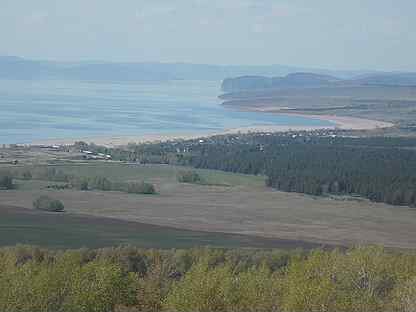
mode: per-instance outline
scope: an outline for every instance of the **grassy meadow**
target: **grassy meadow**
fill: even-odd
[[[79,248],[84,247],[95,248],[125,244],[146,248],[188,248],[202,245],[220,247],[290,248],[295,247],[310,248],[318,245],[294,240],[272,239],[242,235],[188,230],[170,227],[147,224],[114,218],[108,218],[68,212],[60,213],[51,213],[36,211],[30,207],[31,200],[39,194],[47,194],[55,198],[66,198],[65,203],[70,203],[70,197],[74,200],[82,196],[87,200],[91,193],[96,194],[98,192],[85,192],[70,190],[59,190],[47,189],[51,185],[65,185],[65,182],[36,179],[14,179],[15,190],[0,192],[0,246],[8,246],[16,244],[24,244],[44,246],[52,248]],[[129,165],[117,163],[94,163],[80,164],[66,163],[61,165],[45,166],[26,166],[19,168],[7,168],[11,170],[31,171],[34,176],[39,176],[41,172],[51,167],[70,175],[89,178],[97,176],[103,176],[116,182],[129,181],[150,181],[157,184],[159,188],[168,188],[179,184],[176,177],[178,172],[184,168],[159,165]],[[264,178],[235,174],[224,173],[219,171],[207,170],[197,170],[198,174],[204,179],[204,183],[208,185],[220,184],[224,187],[231,187],[239,185],[252,186],[264,184]],[[117,192],[109,192],[112,197],[117,196],[121,202],[124,196],[136,199],[147,195],[137,195],[121,194]],[[16,205],[12,206],[4,205],[5,201]],[[113,211],[117,211],[117,207],[112,207]],[[24,201],[22,206],[20,200]]]
[[[415,210],[408,207],[395,207],[362,199],[343,197],[318,197],[302,194],[279,192],[265,186],[264,177],[209,170],[195,170],[205,183],[180,183],[177,179],[177,173],[190,168],[166,165],[143,165],[120,162],[72,162],[64,161],[46,165],[9,166],[7,170],[32,172],[32,179],[15,179],[16,189],[0,191],[0,206],[33,209],[33,201],[43,194],[60,200],[65,204],[65,217],[47,224],[48,230],[39,230],[33,224],[38,225],[39,219],[29,222],[32,226],[20,227],[19,223],[23,216],[10,219],[2,217],[2,230],[6,235],[15,237],[14,242],[19,242],[19,234],[26,243],[37,243],[33,240],[42,233],[61,233],[57,234],[45,234],[38,241],[61,247],[75,240],[73,247],[84,246],[98,247],[121,243],[136,244],[140,246],[171,246],[173,240],[175,246],[211,245],[220,246],[270,246],[268,239],[272,241],[271,245],[278,246],[284,241],[298,242],[302,245],[337,245],[348,246],[360,244],[375,244],[399,248],[416,248],[416,238],[409,235],[416,226]],[[145,181],[155,185],[156,194],[150,195],[98,190],[81,191],[75,188],[55,189],[47,186],[64,185],[68,182],[51,181],[44,177],[44,172],[52,168],[63,174],[90,178],[98,176],[106,178],[116,183]],[[182,245],[181,235],[156,235],[154,231],[148,245],[140,234],[144,226],[133,227],[138,223],[192,231],[186,232],[192,239]],[[101,225],[105,221],[96,221],[92,225],[72,220],[73,215],[106,220],[110,218],[120,223],[113,230]],[[239,239],[227,243],[221,233],[242,235],[244,243]],[[245,242],[248,236],[266,238],[266,243]],[[65,237],[66,243],[59,244],[59,237]],[[8,230],[8,223],[13,223],[14,231]],[[197,239],[192,238],[195,233],[203,233],[197,235]],[[217,233],[207,237],[207,232]],[[125,226],[124,222],[133,226]]]

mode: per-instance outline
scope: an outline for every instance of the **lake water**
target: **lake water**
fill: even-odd
[[[329,122],[295,116],[282,116],[264,113],[241,112],[221,107],[221,102],[217,97],[220,93],[220,82],[194,81],[177,81],[150,83],[100,83],[69,81],[22,81],[0,80],[0,144],[23,143],[52,139],[62,139],[110,136],[128,136],[152,134],[202,134],[219,132],[225,129],[259,125],[322,126],[331,126]]]

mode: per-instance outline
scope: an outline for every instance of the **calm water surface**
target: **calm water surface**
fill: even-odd
[[[0,80],[0,144],[23,143],[51,139],[80,138],[104,136],[159,134],[202,134],[221,131],[225,129],[257,125],[330,126],[329,122],[294,116],[281,116],[263,113],[241,112],[224,108],[218,99],[220,82],[194,81],[179,81],[148,83],[102,83],[67,81],[20,81]]]

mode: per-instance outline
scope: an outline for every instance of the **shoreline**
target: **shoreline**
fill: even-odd
[[[395,125],[393,123],[389,122],[371,119],[362,118],[349,116],[342,116],[323,114],[325,115],[314,114],[310,114],[295,112],[291,112],[290,109],[283,110],[269,109],[254,109],[249,111],[266,112],[276,114],[291,116],[296,116],[326,121],[333,123],[335,129],[344,130],[371,130],[387,128],[393,127]]]
[[[266,112],[275,114],[297,116],[331,122],[334,126],[313,126],[291,125],[258,125],[226,129],[219,131],[192,134],[186,133],[162,134],[158,133],[137,135],[99,136],[93,137],[58,139],[37,140],[27,145],[71,145],[78,141],[82,141],[108,147],[113,147],[126,145],[130,143],[146,143],[203,138],[211,136],[220,135],[241,133],[245,134],[259,132],[278,132],[297,131],[332,130],[372,130],[393,127],[393,123],[368,119],[353,117],[330,115],[312,115],[293,112],[288,112],[287,109],[283,110],[264,108],[249,109],[249,111],[262,112]]]

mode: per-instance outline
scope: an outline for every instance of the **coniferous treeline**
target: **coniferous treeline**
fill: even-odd
[[[228,250],[207,248],[183,250],[144,250],[131,247],[108,248],[99,250],[53,251],[32,247],[0,248],[0,310],[10,312],[31,312],[35,311],[50,312],[68,312],[81,311],[85,312],[192,311],[250,312],[297,311],[394,311],[416,311],[416,256],[412,254],[387,252],[377,247],[356,248],[345,251],[334,251],[315,250],[308,253],[297,251]]]
[[[217,136],[202,140],[193,140],[169,142],[154,144],[131,145],[125,150],[107,150],[108,153],[113,153],[123,159],[135,160],[144,163],[166,163],[251,174],[267,175],[267,185],[284,191],[305,193],[314,195],[331,194],[339,194],[360,195],[373,201],[384,202],[395,205],[416,205],[416,140],[411,138],[385,138],[381,137],[363,138],[341,137],[334,135],[324,137],[312,135],[306,131],[287,134],[257,134]]]

